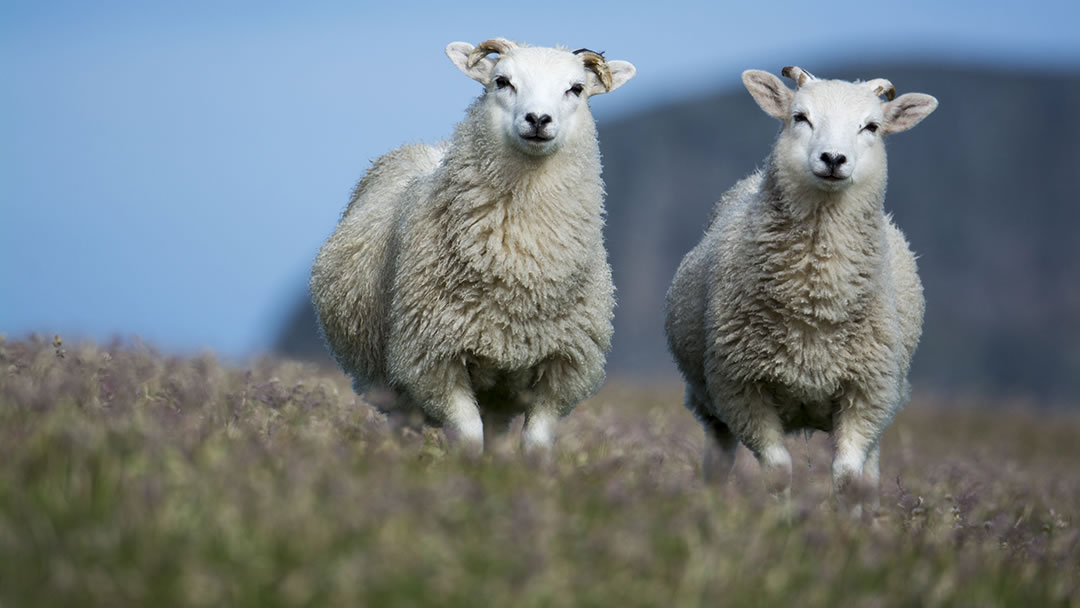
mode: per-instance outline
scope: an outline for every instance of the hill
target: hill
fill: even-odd
[[[923,337],[913,364],[912,379],[916,389],[953,393],[1007,394],[1047,401],[1080,403],[1080,240],[1073,235],[1080,220],[1076,183],[1080,162],[1080,74],[1029,73],[957,67],[886,65],[814,71],[827,77],[854,78],[888,77],[900,92],[919,91],[936,95],[940,108],[916,129],[889,138],[890,177],[886,207],[907,235],[918,257],[928,303]],[[741,88],[655,107],[598,125],[608,193],[606,238],[618,296],[613,350],[608,364],[611,375],[673,377],[676,373],[668,355],[662,329],[663,297],[680,259],[700,239],[713,202],[736,181],[763,163],[778,127]],[[281,330],[278,351],[293,356],[325,358],[305,295],[298,295],[294,313]]]

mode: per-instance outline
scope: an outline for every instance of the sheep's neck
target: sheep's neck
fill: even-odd
[[[762,294],[770,308],[786,318],[822,328],[864,315],[876,274],[882,273],[885,236],[881,194],[875,193],[862,196],[849,192],[826,195],[815,191],[804,196],[782,191],[772,177],[767,175],[763,183],[762,213],[758,214],[757,240],[754,244],[758,252]]]

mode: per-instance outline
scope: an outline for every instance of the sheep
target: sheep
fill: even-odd
[[[634,65],[585,49],[533,47],[499,38],[480,43],[450,42],[445,53],[459,70],[485,86],[447,143],[406,145],[379,158],[357,185],[341,221],[315,258],[309,288],[325,342],[359,393],[390,395],[389,409],[421,411],[428,423],[442,427],[449,440],[468,453],[480,453],[520,414],[525,414],[520,444],[527,454],[549,454],[557,421],[601,386],[612,333],[614,290],[602,237],[604,192],[596,130],[587,99],[617,89],[635,75]]]
[[[914,92],[895,98],[895,88],[884,78],[862,83],[819,79],[795,66],[781,72],[798,83],[793,92],[775,75],[755,69],[743,72],[742,81],[760,108],[783,123],[765,167],[733,186],[717,203],[703,239],[682,259],[666,297],[665,326],[670,350],[686,381],[685,404],[703,426],[706,437],[702,468],[707,483],[724,483],[734,463],[737,441],[749,448],[762,466],[770,490],[785,503],[789,497],[793,464],[782,439],[787,432],[821,430],[830,434],[833,446],[832,476],[834,497],[857,513],[866,499],[876,508],[881,434],[908,399],[907,371],[921,333],[924,301],[914,257],[903,234],[884,211],[886,160],[883,136],[913,128],[938,106],[935,97]]]

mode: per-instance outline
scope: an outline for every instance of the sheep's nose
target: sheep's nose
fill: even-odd
[[[534,113],[529,112],[525,117],[526,121],[535,128],[541,128],[553,121],[552,120],[551,116],[547,114],[543,114],[538,116]]]
[[[846,162],[846,156],[842,154],[832,154],[827,152],[821,153],[820,159],[830,170],[834,170]]]

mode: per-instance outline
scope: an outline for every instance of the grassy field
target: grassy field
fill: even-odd
[[[0,608],[31,606],[701,606],[1080,606],[1080,415],[914,401],[896,420],[884,438],[882,508],[871,521],[854,521],[830,509],[827,440],[821,436],[789,439],[796,466],[792,516],[786,518],[759,486],[750,454],[741,451],[735,483],[723,490],[706,490],[699,481],[700,427],[681,407],[679,386],[651,387],[614,382],[562,422],[554,463],[541,467],[523,465],[510,442],[479,461],[446,454],[440,432],[389,431],[383,417],[354,395],[340,372],[269,359],[244,367],[225,366],[210,355],[175,359],[134,343],[100,346],[0,340]]]

